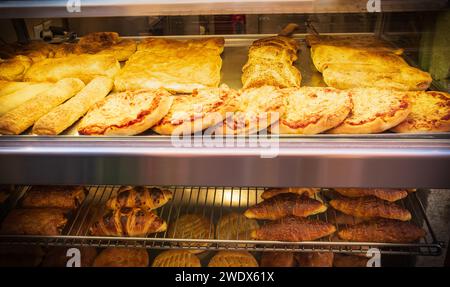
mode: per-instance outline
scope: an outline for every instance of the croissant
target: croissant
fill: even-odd
[[[144,237],[151,233],[163,232],[167,229],[167,225],[165,221],[156,215],[154,212],[145,210],[138,208],[120,208],[122,209],[109,210],[91,227],[91,234],[95,236],[121,236]]]
[[[125,186],[120,188],[117,195],[109,199],[106,204],[108,208],[113,209],[119,209],[123,207],[134,208],[134,207],[146,209],[151,210],[158,208],[162,206],[172,199],[172,192],[168,190],[164,190],[154,187],[150,188],[138,186],[137,187]]]
[[[408,189],[380,189],[374,188],[376,189],[353,188],[335,188],[334,190],[340,194],[347,197],[359,197],[374,196],[380,199],[392,202],[402,199],[408,196]]]
[[[361,198],[341,198],[335,199],[330,201],[330,205],[334,208],[346,214],[355,216],[356,217],[377,217],[391,219],[395,219],[403,221],[407,221],[411,219],[411,213],[404,208],[399,206],[394,203],[387,202],[373,197],[363,197]]]
[[[301,195],[308,195],[306,196],[311,197],[313,196],[321,190],[318,188],[272,188],[267,190],[266,190],[261,194],[261,198],[266,199],[276,196],[280,194],[291,193]]]
[[[425,236],[426,232],[421,228],[410,223],[400,221],[383,219],[379,219],[369,222],[365,222],[345,228],[339,231],[338,235],[341,239],[349,241],[368,242],[395,243],[408,243],[413,242]]]
[[[330,235],[336,231],[335,226],[319,220],[312,220],[291,216],[275,221],[271,222],[258,229],[252,231],[251,236],[252,239],[261,240],[265,240],[288,241],[292,242],[301,241],[309,241],[318,239]]]
[[[246,210],[244,214],[247,218],[262,219],[275,220],[290,215],[301,217],[305,217],[326,211],[327,207],[321,202],[311,198],[297,195],[295,194],[280,194],[280,195],[270,198]]]

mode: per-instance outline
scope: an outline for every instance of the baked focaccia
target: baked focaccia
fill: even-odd
[[[450,94],[443,92],[429,91],[427,92],[414,92],[408,93],[412,106],[412,111],[404,121],[390,130],[401,133],[434,132],[450,132]]]
[[[328,131],[328,133],[339,134],[362,134],[379,133],[387,130],[399,124],[405,120],[411,111],[411,104],[407,92],[369,88],[362,88],[358,89],[354,89],[350,91],[353,104],[352,110],[348,117],[340,124],[336,127]]]
[[[271,133],[290,134],[315,134],[320,133],[335,127],[345,120],[352,108],[350,93],[346,91],[342,91],[331,88],[313,87],[295,88],[283,89],[285,113],[280,118],[275,129],[271,128]]]
[[[237,110],[238,106],[237,100],[238,96],[237,92],[229,88],[225,85],[222,85],[218,88],[211,88],[195,90],[192,94],[175,96],[171,108],[161,121],[152,128],[157,133],[166,135],[193,134],[213,126],[223,121],[228,113],[232,113]]]
[[[222,60],[220,56],[223,50],[223,46],[224,42],[223,38],[214,38],[190,40],[186,41],[166,39],[151,39],[145,40],[138,45],[138,51],[132,55],[115,79],[115,88],[117,91],[134,90],[149,88],[153,89],[158,88],[164,88],[170,91],[182,93],[191,93],[196,89],[218,87],[220,82],[220,72],[222,64]]]
[[[83,135],[135,135],[143,132],[159,122],[168,112],[172,104],[172,98],[168,92],[162,89],[152,90],[129,91],[111,95],[95,105],[86,115],[81,121],[78,128],[78,132]]]

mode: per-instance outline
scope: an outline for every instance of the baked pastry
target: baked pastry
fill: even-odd
[[[7,60],[0,59],[0,80],[13,81],[21,81],[24,76],[26,72],[31,66],[33,62],[28,56],[19,55]]]
[[[88,84],[76,95],[63,104],[55,108],[38,120],[33,127],[33,133],[40,135],[56,135],[62,132],[69,127],[85,114],[93,105],[106,97],[112,88],[113,82],[110,78],[104,77],[96,77]]]
[[[0,98],[7,95],[15,92],[26,87],[31,85],[33,83],[28,82],[24,82],[10,81],[0,80]]]
[[[154,267],[202,267],[199,259],[197,256],[186,250],[168,250],[170,251],[165,251],[159,254],[154,260],[151,266]]]
[[[95,267],[149,267],[149,258],[148,253],[146,249],[136,248],[107,248],[102,250],[95,259],[92,266]]]
[[[51,89],[55,85],[51,83],[29,83],[28,85],[14,92],[5,95],[0,97],[0,116],[10,111],[31,99],[42,93]]]
[[[170,225],[167,235],[167,238],[188,239],[212,239],[214,234],[214,226],[212,222],[208,219],[198,214],[183,214]],[[197,243],[193,242],[189,243],[183,242],[178,243],[178,245],[185,247],[205,247],[211,245],[210,243]],[[189,252],[196,253],[200,253],[204,250],[189,250]]]
[[[175,96],[170,110],[160,122],[152,128],[154,131],[160,134],[168,135],[191,134],[204,130],[217,124],[223,121],[228,113],[236,112],[237,106],[237,93],[226,85],[222,85],[218,88],[213,88],[194,90],[192,94],[186,95]]]
[[[327,207],[321,202],[311,198],[287,193],[289,194],[281,194],[263,201],[255,205],[248,208],[243,214],[248,218],[258,219],[275,220],[291,215],[299,217],[305,217],[321,213],[326,211]]]
[[[16,235],[60,235],[68,220],[68,210],[56,208],[42,208],[36,209],[14,209],[10,211],[2,223],[0,231],[1,234]]]
[[[45,254],[40,246],[24,245],[13,245],[15,246],[1,244],[0,249],[0,267],[38,267],[42,260]]]
[[[80,186],[32,186],[30,190],[26,192],[21,201],[21,207],[28,208],[51,208],[74,209],[78,208],[84,200],[88,192],[84,187]]]
[[[254,257],[249,252],[243,251],[220,251],[214,255],[208,263],[208,267],[258,267],[258,263]]]
[[[391,189],[369,188],[334,188],[333,190],[346,197],[352,197],[350,198],[358,197],[362,197],[373,196],[378,198],[384,200],[391,202],[394,202],[407,197],[409,192],[405,189]]]
[[[265,129],[278,120],[284,112],[283,95],[280,89],[272,86],[264,86],[259,88],[254,88],[241,91],[238,100],[238,110],[215,128],[214,132],[215,134],[236,135],[247,135],[255,133]]]
[[[118,74],[115,79],[115,89],[119,91],[145,89],[153,89],[164,88],[170,91],[181,93],[192,93],[195,89],[210,88],[218,87],[220,82],[220,72],[222,64],[222,60],[220,56],[223,50],[224,38],[213,38],[189,40],[185,41],[181,40],[148,38],[142,41],[138,45],[138,51],[131,56],[124,67]]]
[[[339,254],[335,254],[334,256],[333,267],[367,267],[368,258],[367,258],[360,256],[349,255]]]
[[[292,87],[299,87],[301,82],[301,75],[298,69],[293,66],[293,62],[297,60],[297,54],[299,47],[297,40],[288,37],[280,36],[276,36],[256,40],[249,49],[248,60],[242,69],[242,81],[244,89],[261,87],[267,85],[283,88]]]
[[[338,235],[341,239],[349,241],[366,242],[396,243],[410,243],[420,239],[426,235],[426,232],[421,228],[410,223],[394,220],[383,219],[373,220],[374,221],[365,222],[344,228],[339,231]]]
[[[294,253],[290,252],[263,252],[261,256],[260,265],[260,267],[294,267],[295,265]]]
[[[291,193],[299,195],[304,195],[309,197],[313,197],[314,195],[320,191],[320,188],[299,188],[291,187],[289,188],[273,188],[265,190],[261,195],[262,200],[263,199],[268,199],[272,197],[276,196],[280,194]]]
[[[217,224],[215,234],[216,239],[227,240],[251,240],[250,235],[251,231],[260,228],[256,220],[247,218],[243,215],[235,212],[230,213],[222,216],[219,220]],[[238,244],[239,247],[250,247],[252,244]]]
[[[362,217],[394,219],[403,221],[407,221],[411,219],[411,213],[404,208],[394,203],[389,202],[373,197],[349,198],[343,198],[332,199],[329,203],[333,208],[342,212],[346,214],[355,216],[356,217]]]
[[[283,89],[285,113],[280,118],[277,125],[272,125],[271,129],[271,133],[289,134],[317,134],[335,127],[341,123],[346,119],[352,108],[352,103],[349,91],[342,91],[331,88],[313,87],[303,87],[297,88]]]
[[[27,71],[23,77],[24,81],[41,82],[56,82],[65,78],[78,78],[86,84],[98,76],[103,76],[113,78],[120,69],[120,64],[112,55],[98,55],[82,54],[80,55],[72,55],[61,58],[49,58],[33,64]]]
[[[335,226],[319,220],[313,220],[291,216],[270,222],[256,230],[252,231],[251,235],[252,239],[261,240],[267,240],[272,241],[272,240],[293,242],[300,241],[309,241],[318,239],[333,234],[336,230]]]
[[[450,132],[450,95],[444,92],[428,91],[426,92],[412,92],[408,94],[411,101],[412,111],[404,121],[390,130],[400,133],[434,132]]]
[[[117,193],[117,195],[109,199],[106,204],[107,207],[113,209],[119,209],[125,207],[131,208],[135,207],[140,208],[147,210],[151,210],[156,209],[164,205],[171,200],[173,195],[171,191],[154,187],[149,188],[144,186],[122,186]]]
[[[334,253],[332,252],[300,252],[295,255],[295,257],[299,266],[302,267],[333,267],[333,263]]]
[[[57,247],[53,247],[48,251],[43,260],[41,266],[44,267],[66,267],[70,257],[67,256],[67,252],[71,247]],[[97,256],[97,251],[95,247],[76,247],[80,252],[80,267],[91,267],[94,261]]]
[[[158,90],[142,90],[133,92],[129,91],[111,95],[95,105],[86,115],[81,121],[78,128],[78,132],[83,135],[133,135],[141,133],[150,128],[161,120],[168,112],[172,104],[172,98],[167,91],[160,89]]]
[[[351,91],[353,106],[352,110],[348,117],[338,126],[328,131],[328,133],[339,134],[362,134],[379,133],[387,130],[397,125],[406,119],[411,111],[411,105],[407,93],[390,90],[384,90],[372,88],[360,89],[355,89]]]
[[[83,82],[75,78],[67,78],[59,81],[49,89],[39,94],[12,110],[8,112],[0,117],[0,134],[12,134],[16,135],[21,133],[31,126],[41,117],[65,101],[73,96],[84,87]]]
[[[156,233],[166,231],[167,227],[167,223],[153,212],[144,210],[139,208],[123,208],[115,210],[109,210],[103,215],[100,218],[90,229],[92,235],[97,236],[120,236],[141,237],[145,237],[151,233]]]

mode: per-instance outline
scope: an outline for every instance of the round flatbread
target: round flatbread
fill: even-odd
[[[220,251],[214,256],[213,256],[208,264],[208,267],[258,267],[258,263],[256,259],[249,252],[243,251]]]
[[[272,125],[271,129],[271,133],[289,134],[317,134],[335,127],[345,120],[352,108],[352,104],[349,92],[331,88],[313,87],[304,87],[300,88],[295,88],[283,89],[285,112],[281,117],[278,124]]]
[[[400,133],[436,132],[450,132],[450,94],[443,92],[430,91],[428,92],[413,92],[409,93],[412,105],[412,111],[404,121],[390,130]]]
[[[353,104],[352,110],[347,118],[338,126],[328,131],[329,133],[338,134],[363,134],[380,133],[389,129],[399,124],[406,119],[411,111],[411,105],[407,92],[403,92],[385,89],[369,88],[362,88],[350,90]]]
[[[218,125],[214,131],[215,134],[236,135],[247,135],[255,133],[267,128],[282,116],[284,112],[283,96],[281,89],[271,86],[263,86],[263,87],[247,89],[240,92],[240,96],[238,98],[239,107],[238,111],[228,118],[222,123]]]
[[[165,251],[161,253],[157,256],[152,264],[152,267],[201,267],[200,261],[198,257],[190,252],[185,250],[168,250],[170,251]]]
[[[223,121],[227,113],[234,112],[237,108],[237,104],[236,99],[238,95],[237,92],[222,84],[221,87],[195,90],[192,94],[176,96],[175,95],[173,105],[167,114],[158,124],[153,127],[154,131],[160,134],[169,135],[192,134],[201,131],[217,124]]]
[[[169,226],[168,234],[168,238],[185,239],[190,239],[194,241],[197,239],[212,239],[214,234],[214,225],[206,218],[200,215],[196,214],[186,214],[181,216],[174,222]],[[206,247],[212,244],[209,243],[183,242],[176,244],[186,247]],[[194,253],[200,253],[205,250],[189,250],[189,252]]]
[[[168,92],[162,89],[150,90],[129,91],[111,95],[95,105],[86,115],[81,121],[78,130],[79,134],[86,135],[135,135],[141,133],[150,128],[161,120],[168,112],[172,103],[172,98]]]
[[[92,267],[147,267],[149,264],[149,258],[148,253],[146,249],[132,248],[105,248],[95,259]]]

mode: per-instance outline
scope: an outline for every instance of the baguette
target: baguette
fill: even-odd
[[[54,84],[48,83],[41,83],[31,84],[24,87],[14,92],[5,95],[0,98],[0,116],[19,106],[29,100],[35,97],[39,94],[52,88]]]
[[[70,98],[83,88],[84,84],[81,80],[73,78],[68,78],[59,81],[50,89],[38,95],[0,117],[0,134],[20,134],[35,123],[38,119],[47,113],[52,109]]]
[[[87,85],[75,96],[63,104],[57,107],[50,112],[39,119],[35,124],[33,128],[33,133],[39,135],[57,135],[69,127],[80,118],[96,103],[106,97],[113,86],[113,82],[110,78],[104,77],[98,77],[94,79]]]

